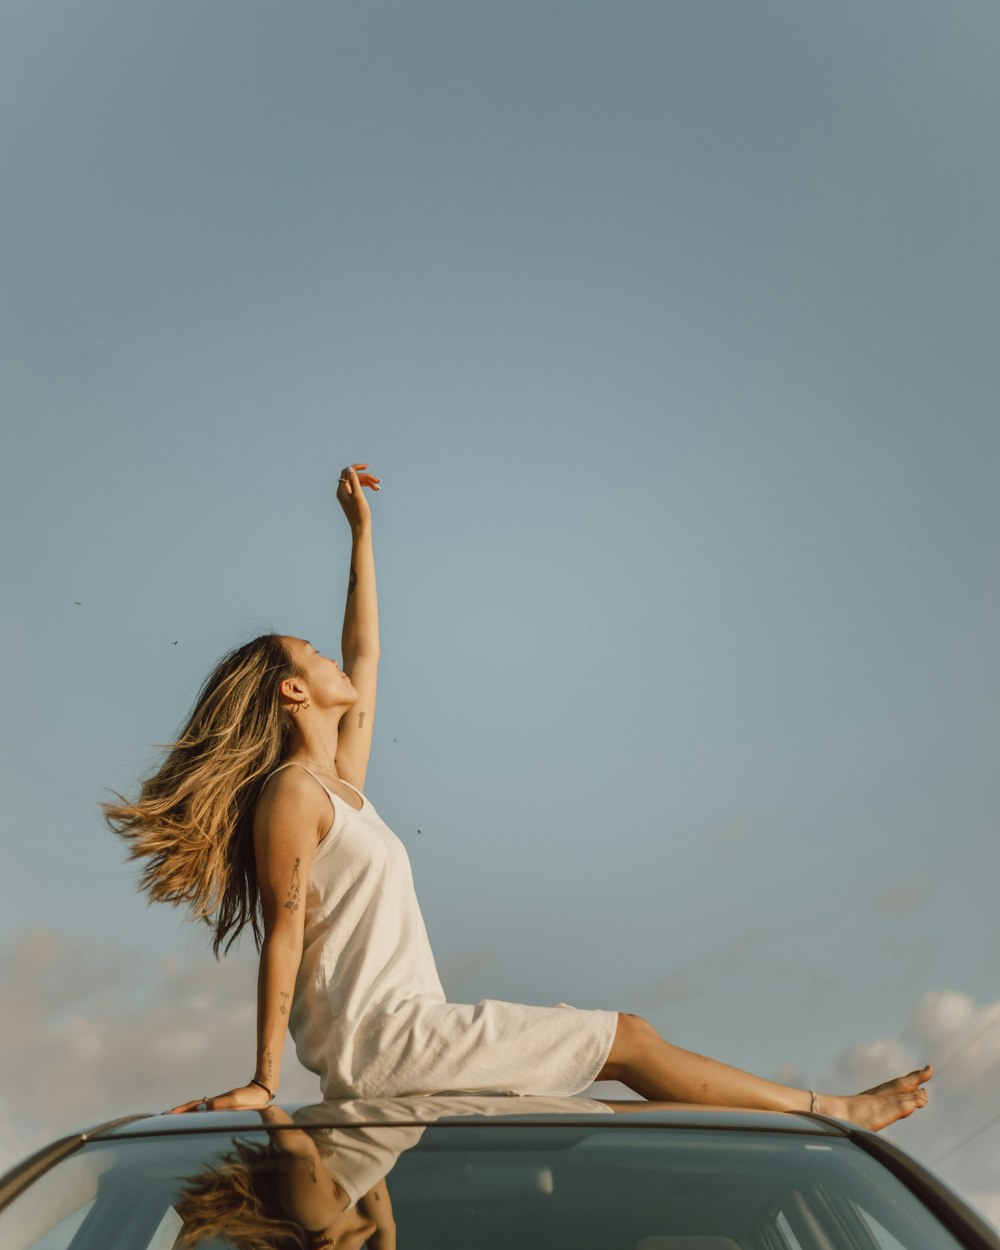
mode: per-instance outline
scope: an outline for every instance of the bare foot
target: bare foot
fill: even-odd
[[[862,1092],[865,1095],[874,1095],[906,1092],[914,1089],[931,1079],[933,1072],[933,1065],[928,1065],[922,1069],[914,1071],[906,1075],[885,1082]]]
[[[818,1110],[822,1113],[846,1120],[868,1129],[877,1131],[925,1106],[928,1098],[928,1092],[922,1084],[932,1076],[933,1068],[929,1065],[923,1069],[888,1081],[852,1097],[842,1097],[819,1095]]]

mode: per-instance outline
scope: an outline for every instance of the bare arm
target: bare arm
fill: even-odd
[[[254,1076],[273,1093],[277,1093],[280,1077],[287,1025],[288,1014],[302,953],[301,947],[291,939],[274,936],[265,938],[261,950],[257,989],[257,1058]]]
[[[363,789],[371,750],[380,648],[375,568],[370,510],[363,492],[364,484],[379,490],[379,480],[368,474],[359,475],[357,470],[368,467],[362,464],[345,468],[337,495],[351,526],[352,536],[351,564],[342,633],[343,668],[358,694],[358,700],[347,712],[340,723],[336,761],[337,773],[359,789]]]
[[[257,1061],[254,1076],[273,1093],[277,1092],[290,1007],[303,946],[305,884],[315,851],[329,821],[330,802],[306,771],[293,766],[279,772],[266,783],[255,812],[253,838],[265,934],[261,950],[257,1000]],[[267,1104],[268,1095],[260,1086],[249,1082],[206,1100],[196,1099],[170,1109],[177,1113],[193,1111],[202,1105],[214,1110],[259,1108]]]
[[[358,1201],[358,1209],[375,1224],[375,1231],[369,1235],[367,1245],[373,1250],[395,1250],[396,1242],[396,1227],[390,1194],[384,1177]]]
[[[285,1157],[286,1166],[278,1171],[278,1179],[283,1188],[282,1204],[289,1218],[299,1225],[310,1240],[318,1235],[314,1231],[332,1225],[350,1205],[349,1195],[341,1188],[325,1166],[313,1138],[296,1125],[295,1121],[277,1105],[261,1109],[261,1118],[268,1126],[283,1125],[282,1131],[271,1134],[271,1141]]]
[[[260,957],[257,991],[257,1064],[254,1076],[275,1093],[278,1088],[290,1006],[302,954],[306,883],[311,863],[329,817],[329,801],[305,771],[294,766],[277,773],[266,786],[255,812],[254,833],[255,855],[265,934]]]

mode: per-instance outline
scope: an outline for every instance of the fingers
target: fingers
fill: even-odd
[[[177,1114],[186,1113],[194,1110],[199,1107],[204,1106],[206,1110],[210,1109],[212,1098],[198,1098],[190,1101],[170,1109],[166,1114]]]
[[[368,486],[373,489],[379,489],[379,485],[380,479],[369,473],[358,473],[357,470],[367,468],[367,464],[350,466],[349,470],[352,483]]]
[[[360,493],[362,487],[367,487],[376,491],[380,489],[380,479],[372,474],[358,471],[369,468],[369,464],[361,462],[345,466],[341,472],[338,487],[338,496],[342,490],[345,496],[352,496],[356,490]]]

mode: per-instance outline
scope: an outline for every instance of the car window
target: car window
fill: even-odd
[[[783,1211],[778,1211],[775,1220],[775,1226],[784,1245],[790,1250],[802,1250],[801,1245],[796,1237],[787,1217]]]
[[[391,1125],[227,1134],[208,1131],[90,1142],[39,1178],[0,1212],[0,1244],[4,1250],[173,1250],[183,1229],[201,1250],[267,1243],[277,1228],[315,1231],[349,1218],[355,1222],[341,1245],[359,1245],[372,1230],[365,1223],[390,1216],[404,1250],[437,1250],[446,1245],[475,1245],[478,1250],[561,1250],[898,1250],[959,1250],[960,1244],[900,1181],[848,1140],[791,1133],[656,1126],[452,1124]]]
[[[67,1214],[37,1240],[32,1243],[36,1250],[66,1250],[84,1219],[93,1206],[97,1198],[92,1198]]]
[[[905,1250],[904,1244],[881,1224],[877,1219],[858,1204],[853,1204],[858,1215],[872,1239],[881,1250]]]

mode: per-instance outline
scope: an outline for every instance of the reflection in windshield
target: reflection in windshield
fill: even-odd
[[[221,1240],[225,1244],[257,1250],[333,1250],[354,1250],[368,1240],[373,1249],[380,1244],[373,1238],[379,1229],[367,1216],[365,1202],[352,1206],[346,1194],[323,1169],[305,1133],[275,1133],[267,1144],[235,1139],[231,1149],[197,1175],[185,1177],[174,1205],[183,1225],[176,1246],[192,1247]]]
[[[233,1148],[196,1175],[185,1177],[174,1206],[183,1224],[176,1246],[185,1250],[214,1241],[255,1250],[355,1250],[365,1243],[372,1250],[394,1250],[396,1229],[387,1179],[400,1155],[417,1144],[429,1123],[447,1117],[613,1113],[608,1104],[586,1099],[495,1095],[448,1094],[409,1098],[324,1102],[296,1109],[293,1118],[277,1106],[260,1111],[263,1123],[283,1131],[273,1133],[267,1143],[234,1139]],[[340,1121],[336,1128],[320,1127],[332,1119]]]
[[[958,1250],[959,1243],[900,1180],[845,1135],[812,1122],[764,1115],[692,1114],[635,1100],[624,1103],[465,1094],[366,1102],[329,1102],[287,1111],[272,1106],[241,1117],[241,1126],[164,1132],[139,1125],[88,1141],[28,1185],[0,1211],[0,1245],[5,1250],[355,1250],[394,1250],[398,1240],[405,1250],[438,1250],[453,1246],[492,1250],[689,1250],[692,1241],[721,1250]]]

